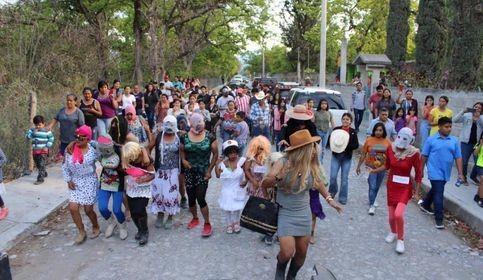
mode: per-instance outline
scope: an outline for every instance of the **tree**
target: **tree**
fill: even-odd
[[[478,79],[481,78],[482,67],[483,29],[483,8],[480,0],[453,0],[451,8],[455,14],[453,18],[452,27],[453,43],[450,64],[449,83],[450,87],[466,89],[474,89],[478,84]]]
[[[294,71],[294,65],[291,64],[288,58],[288,52],[287,47],[283,46],[275,46],[270,49],[265,50],[266,72],[271,73],[286,73]],[[245,71],[253,75],[257,75],[261,73],[262,65],[262,55],[260,51],[256,52],[250,52],[245,54],[246,60],[246,66]]]
[[[448,38],[446,14],[446,0],[420,0],[419,7],[419,11],[416,20],[419,26],[416,36],[416,50],[415,54],[416,62],[416,70],[420,76],[420,78],[430,86],[435,86],[438,84],[439,80],[445,60],[447,41]]]
[[[389,14],[387,20],[387,27],[386,50],[385,52],[391,61],[394,67],[398,70],[400,70],[405,61],[407,52],[407,40],[409,32],[410,1],[411,0],[391,0],[389,3]]]
[[[135,59],[134,72],[134,80],[137,84],[141,84],[143,75],[142,72],[142,41],[143,37],[142,16],[141,5],[142,7],[142,0],[134,0],[134,10],[133,29],[135,36],[135,40],[134,55]]]

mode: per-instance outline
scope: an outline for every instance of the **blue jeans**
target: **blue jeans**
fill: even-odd
[[[97,129],[98,131],[97,136],[104,136],[108,135],[111,125],[111,123],[114,118],[114,117],[112,118],[102,118],[104,119],[98,118],[97,121]]]
[[[278,131],[274,130],[273,131],[274,138],[276,150],[278,153],[280,150],[280,146],[278,144],[281,140],[281,132],[279,129]]]
[[[365,110],[354,109],[354,116],[355,130],[358,131],[363,119],[364,113]]]
[[[147,119],[149,126],[151,129],[151,131],[154,127],[155,115],[154,111],[146,111]]]
[[[321,137],[321,141],[320,144],[321,148],[320,161],[322,162],[326,148],[328,139],[330,134],[329,131],[325,131],[317,130],[318,135]]]
[[[122,209],[123,197],[124,193],[122,191],[114,192],[99,189],[98,196],[98,205],[99,211],[103,217],[107,220],[111,217],[111,212],[108,208],[108,206],[111,195],[113,196],[113,201],[112,205],[113,209],[113,212],[116,217],[117,221],[122,224],[125,220],[124,212],[123,214]]]
[[[369,204],[370,206],[374,205],[379,189],[384,179],[385,175],[385,171],[381,171],[383,172],[375,173],[370,173],[367,182],[368,180],[369,190],[368,194],[369,200]]]
[[[422,148],[426,140],[429,136],[430,131],[431,127],[428,121],[426,120],[422,120],[420,124],[419,133],[420,137],[420,145]]]
[[[430,180],[431,185],[431,189],[430,190],[423,201],[423,206],[428,209],[430,209],[432,203],[433,205],[434,203],[434,208],[435,220],[441,222],[443,221],[443,216],[444,218],[443,211],[444,189],[444,187],[446,183],[446,181],[442,180]]]
[[[341,157],[339,158],[333,155],[332,156],[330,170],[330,181],[329,192],[333,197],[337,194],[338,190],[337,178],[340,168],[341,172],[341,187],[339,197],[339,202],[346,204],[348,197],[348,177],[351,165],[351,157]]]
[[[252,129],[252,133],[253,137],[255,137],[261,135],[262,135],[270,139],[269,127],[267,126],[266,126],[263,128],[262,128],[259,126],[253,126]]]
[[[473,155],[474,147],[474,145],[461,142],[461,148],[463,167],[463,174],[466,178],[467,175],[469,159],[473,156],[474,162],[475,164],[470,174],[470,178],[476,178],[477,176],[476,171],[476,167],[477,157]]]

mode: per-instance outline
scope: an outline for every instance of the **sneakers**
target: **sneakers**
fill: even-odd
[[[4,207],[5,208],[0,208],[0,220],[1,220],[5,219],[8,215],[9,211],[8,208]]]
[[[105,237],[108,238],[112,236],[114,231],[115,230],[117,226],[117,222],[114,216],[115,215],[111,215],[109,219],[108,220],[108,225],[105,231]]]
[[[445,228],[443,222],[441,221],[436,221],[435,228],[436,226],[436,228],[441,230]]]
[[[39,185],[43,183],[44,183],[44,179],[42,178],[38,178],[37,181],[34,182],[34,185]]]
[[[199,225],[200,223],[199,219],[197,218],[193,218],[189,223],[187,227],[188,229],[192,229]]]
[[[391,232],[386,236],[385,241],[385,242],[390,243],[394,242],[395,238],[396,240],[397,235],[394,233]]]
[[[205,223],[202,231],[202,237],[208,237],[212,235],[212,227],[210,223]]]
[[[375,214],[375,206],[373,205],[371,205],[368,211],[368,214],[372,216]]]
[[[404,253],[405,249],[404,245],[404,241],[402,240],[397,240],[396,247],[395,251],[400,254]]]
[[[121,240],[125,240],[128,236],[127,227],[127,223],[125,222],[121,224],[118,223],[119,233],[120,238]]]
[[[379,207],[379,205],[376,200],[373,205],[375,207]]]
[[[476,194],[474,197],[474,201],[481,207],[483,207],[483,199],[478,196],[480,195]]]
[[[266,245],[271,246],[273,243],[273,237],[271,236],[265,235],[267,236],[264,236],[263,240]]]
[[[419,203],[419,207],[422,212],[429,215],[434,215],[434,212],[430,209],[425,208],[425,207],[422,202],[420,205]]]

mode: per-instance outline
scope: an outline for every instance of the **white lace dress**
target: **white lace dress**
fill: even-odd
[[[248,195],[246,189],[241,187],[240,184],[244,179],[244,172],[242,166],[245,162],[245,158],[241,157],[238,162],[235,170],[230,169],[225,166],[224,162],[220,163],[220,168],[223,170],[220,176],[221,184],[221,189],[219,198],[218,202],[221,209],[225,211],[237,211],[243,209],[248,198]]]

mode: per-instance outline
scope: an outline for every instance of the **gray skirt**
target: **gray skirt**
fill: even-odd
[[[300,237],[303,236],[311,236],[311,223],[312,221],[311,216],[311,212],[307,201],[307,208],[295,211],[282,208],[280,208],[278,215],[278,223],[277,236],[281,237],[288,236]]]

